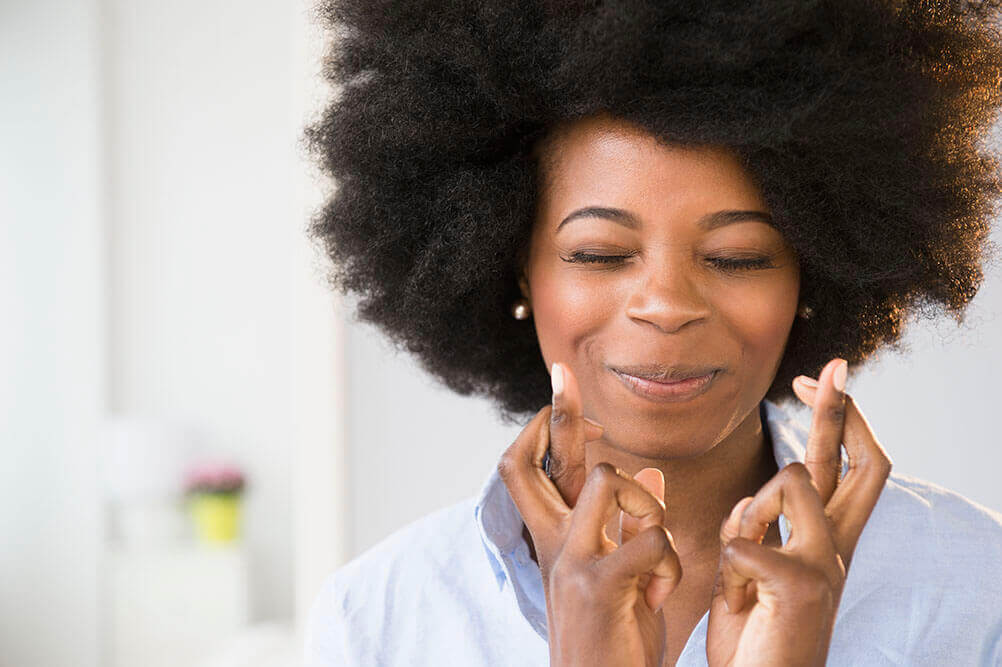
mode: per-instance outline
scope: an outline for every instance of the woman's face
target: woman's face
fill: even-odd
[[[585,415],[604,424],[603,440],[622,450],[650,458],[693,456],[706,452],[741,425],[758,424],[757,408],[776,374],[798,304],[799,270],[795,254],[778,231],[767,222],[769,212],[759,191],[731,154],[718,148],[667,148],[633,125],[605,116],[577,121],[543,148],[546,182],[540,197],[521,289],[530,300],[536,332],[547,368],[557,361],[570,367],[578,380]],[[719,368],[697,396],[665,399],[638,394],[628,375],[659,371],[697,374]]]

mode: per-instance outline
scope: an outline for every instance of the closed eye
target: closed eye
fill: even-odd
[[[620,262],[634,255],[603,255],[581,252],[574,252],[567,258],[561,258],[565,261],[573,263],[601,263],[606,264]]]
[[[711,257],[707,260],[722,270],[730,272],[769,268],[774,267],[769,257],[739,258]],[[582,252],[574,252],[567,258],[561,258],[570,263],[601,264],[613,264],[620,263],[635,255],[604,255]]]
[[[707,259],[720,268],[726,271],[736,271],[769,268],[774,267],[769,257],[745,258],[729,258],[718,257]]]

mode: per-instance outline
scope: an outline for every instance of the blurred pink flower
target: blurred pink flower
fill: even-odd
[[[245,488],[245,478],[241,468],[231,464],[214,462],[203,462],[191,466],[186,470],[184,485],[185,493],[239,493]]]

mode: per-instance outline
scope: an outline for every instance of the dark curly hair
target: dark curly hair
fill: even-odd
[[[987,233],[1002,187],[998,161],[986,141],[1002,101],[1002,55],[997,4],[908,0],[694,0],[454,0],[326,0],[317,13],[333,38],[323,72],[335,89],[332,101],[305,131],[304,143],[336,186],[308,231],[333,261],[330,285],[358,295],[358,319],[375,324],[451,390],[491,397],[503,421],[514,423],[550,401],[549,379],[532,325],[510,315],[540,187],[539,145],[563,122],[603,112],[638,124],[667,145],[722,145],[732,149],[765,196],[776,224],[800,257],[801,299],[815,311],[811,319],[796,318],[768,398],[780,403],[792,397],[791,380],[798,374],[815,375],[835,355],[859,365],[884,344],[901,349],[902,327],[910,313],[931,316],[943,308],[959,323],[983,279],[982,261],[995,253]]]

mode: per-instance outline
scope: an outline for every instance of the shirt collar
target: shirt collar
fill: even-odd
[[[474,510],[474,514],[491,568],[495,575],[499,589],[503,587],[510,575],[509,566],[510,556],[524,541],[522,533],[523,519],[495,467],[481,488]],[[807,430],[780,406],[768,400],[763,400],[760,404],[763,427],[767,430],[777,465],[781,469],[793,461],[804,461]],[[784,521],[780,521],[780,530],[783,544],[788,538],[788,529]]]

